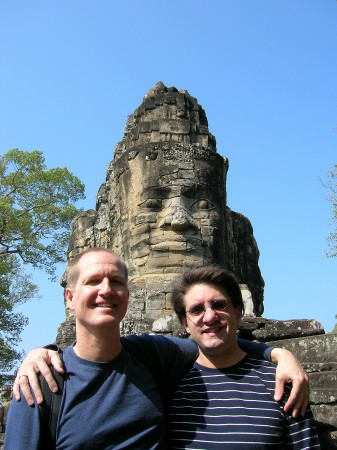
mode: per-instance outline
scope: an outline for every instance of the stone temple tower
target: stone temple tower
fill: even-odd
[[[68,251],[68,261],[87,248],[100,246],[113,249],[127,264],[130,275],[129,280],[130,296],[128,312],[122,326],[122,334],[148,332],[177,334],[182,330],[173,313],[170,303],[170,284],[183,268],[213,262],[222,264],[235,273],[241,284],[247,316],[261,316],[263,309],[263,281],[258,264],[259,253],[250,222],[246,217],[229,209],[226,203],[226,179],[228,168],[228,160],[217,153],[215,137],[209,132],[205,111],[187,91],[165,86],[162,82],[158,82],[145,96],[141,104],[128,118],[122,139],[115,147],[113,159],[108,166],[106,180],[100,187],[97,197],[96,209],[80,213],[73,221]],[[66,320],[58,330],[57,343],[63,346],[74,338],[74,321],[70,311],[66,311]]]

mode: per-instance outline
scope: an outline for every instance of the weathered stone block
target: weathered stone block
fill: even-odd
[[[314,416],[315,420],[318,424],[323,424],[331,426],[337,428],[337,404],[335,405],[328,405],[323,404],[319,405],[311,405],[312,412]]]
[[[143,317],[142,311],[136,310],[129,310],[127,314],[125,319],[126,321],[131,320],[138,322],[136,321],[140,321],[144,318]],[[133,334],[134,332],[131,331],[127,333],[129,334]]]
[[[171,333],[176,329],[181,328],[181,325],[179,321],[176,316],[171,314],[164,317],[162,317],[154,321],[152,327],[152,331],[158,333]]]
[[[176,120],[164,119],[166,120],[163,119],[159,120],[159,128],[161,133],[180,134],[188,134],[190,131],[190,124],[189,120],[182,119]]]
[[[152,310],[159,310],[163,311],[165,308],[165,297],[156,296],[152,296],[152,297],[146,300],[146,313],[150,312]]]
[[[306,336],[311,336],[314,334],[323,334],[324,330],[321,324],[315,320],[296,320],[278,321],[274,321],[270,320],[266,326],[253,332],[253,334],[257,340],[264,341],[271,340],[286,339],[299,336],[297,335]]]
[[[130,304],[128,308],[128,311],[144,311],[145,309],[145,301],[137,301],[133,300]]]
[[[176,254],[172,255],[168,253],[167,254],[166,256],[162,256],[161,254],[157,256],[155,251],[150,254],[154,257],[149,261],[148,262],[148,267],[150,268],[159,267],[163,267],[167,268],[168,267],[180,265],[181,267],[183,264],[185,259],[184,255]]]
[[[293,353],[302,363],[319,362],[321,363],[336,362],[337,348],[337,334],[331,333],[326,334],[300,337],[292,339],[279,340],[275,341],[267,341],[267,344],[285,348]],[[313,329],[313,334],[317,330]]]
[[[184,179],[195,179],[195,172],[192,170],[184,170],[183,172],[179,171],[178,174],[179,178]]]
[[[145,225],[139,225],[132,228],[130,232],[130,236],[145,235],[149,233],[151,229],[149,225],[147,224],[143,224]]]
[[[163,313],[162,309],[150,309],[146,311],[146,319],[150,321],[151,321],[151,326],[152,328],[153,321],[157,319],[159,317],[163,315]]]
[[[152,122],[140,122],[139,125],[139,133],[150,133],[152,130]]]
[[[151,213],[152,212],[148,212],[143,214],[138,215],[135,219],[135,226],[137,226],[147,223],[157,222],[157,215],[155,212]]]
[[[201,226],[201,228],[203,236],[212,236],[214,233],[214,228],[210,226]]]
[[[186,249],[186,242],[173,241],[173,242],[164,241],[157,244],[152,244],[151,249],[156,251],[165,252],[185,251]],[[172,255],[168,254],[169,258]]]
[[[170,273],[170,274],[174,273],[178,275],[181,271],[178,267],[165,267],[164,269],[164,273],[166,274]]]

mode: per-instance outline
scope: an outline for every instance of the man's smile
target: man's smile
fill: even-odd
[[[113,303],[99,303],[94,305],[94,308],[108,308],[112,309],[117,307],[117,304]]]
[[[219,326],[215,327],[209,328],[202,330],[202,334],[207,333],[215,333],[219,331],[223,328],[222,326]]]

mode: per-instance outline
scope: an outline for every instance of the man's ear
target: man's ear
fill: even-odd
[[[235,308],[236,314],[236,319],[237,327],[238,327],[241,321],[242,315],[242,311],[240,306],[239,306]]]
[[[187,324],[187,319],[186,317],[182,317],[181,321],[182,320],[183,327],[184,326],[187,333],[190,334],[190,332],[189,328]]]
[[[72,289],[68,288],[66,288],[65,293],[65,297],[67,302],[67,306],[70,310],[74,310],[73,297],[73,293]]]

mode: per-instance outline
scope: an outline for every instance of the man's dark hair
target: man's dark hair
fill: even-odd
[[[193,285],[202,283],[215,285],[226,293],[229,297],[234,307],[240,307],[242,313],[244,309],[243,301],[241,291],[237,280],[235,276],[224,268],[218,265],[203,265],[188,270],[184,270],[180,277],[177,278],[173,283],[173,287],[171,301],[174,309],[180,321],[186,317],[184,298],[187,292]]]
[[[79,274],[78,266],[80,261],[85,254],[90,253],[95,253],[102,252],[109,253],[117,258],[124,272],[126,283],[128,280],[128,270],[124,262],[110,249],[98,247],[94,247],[88,249],[77,255],[74,258],[70,263],[67,269],[67,284],[66,282],[67,287],[72,287],[76,284]]]

